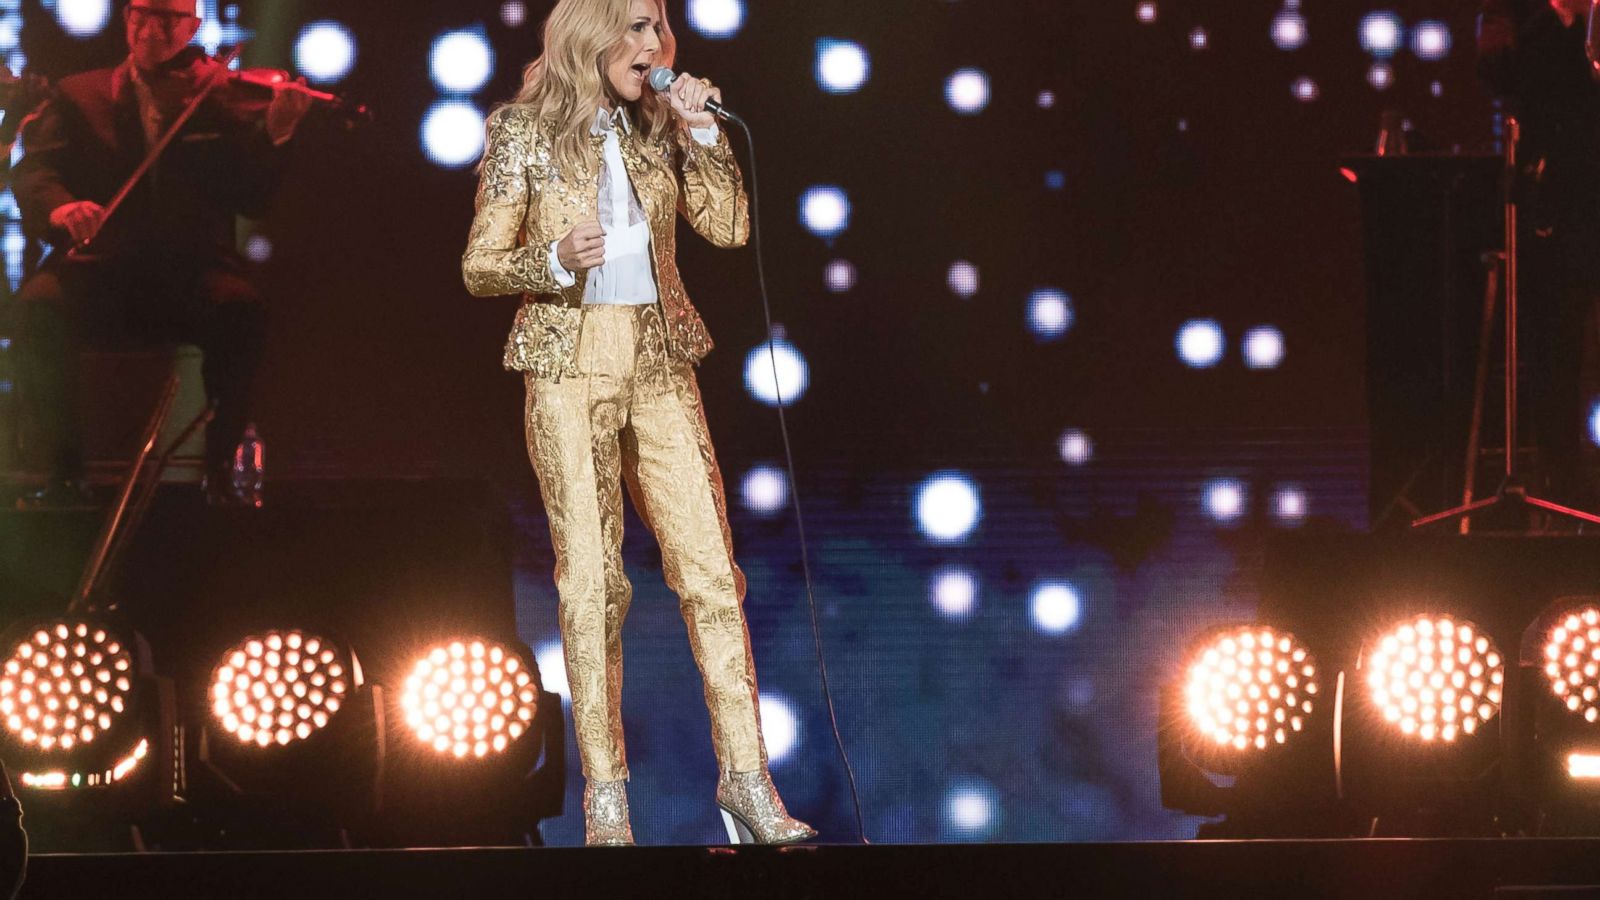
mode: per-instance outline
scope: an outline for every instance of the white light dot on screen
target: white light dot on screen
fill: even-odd
[[[356,61],[357,47],[354,35],[342,24],[328,19],[307,24],[301,31],[295,45],[295,60],[297,68],[309,81],[321,84],[331,84],[344,79],[351,71]]]
[[[480,30],[469,29],[444,32],[435,39],[430,54],[430,67],[434,84],[444,93],[470,94],[481,90],[493,74],[495,59],[493,50],[485,34]]]
[[[1030,597],[1030,614],[1034,627],[1043,634],[1054,636],[1066,635],[1076,630],[1081,618],[1082,608],[1079,592],[1073,585],[1062,582],[1044,582],[1035,586]]]
[[[1600,445],[1600,401],[1596,401],[1592,406],[1589,418],[1589,432],[1590,440],[1599,447]]]
[[[791,406],[804,396],[809,383],[809,368],[803,356],[794,346],[780,337],[771,345],[764,343],[751,350],[746,358],[745,373],[746,388],[755,399],[769,406]]]
[[[870,74],[870,61],[864,48],[852,41],[824,38],[816,43],[815,78],[824,91],[834,94],[848,94],[859,90],[866,82]]]
[[[1057,98],[1055,92],[1050,90],[1040,91],[1037,97],[1037,104],[1040,109],[1052,109],[1056,106]]]
[[[853,264],[845,260],[832,260],[825,269],[825,282],[829,290],[834,293],[845,293],[853,289],[857,280],[857,271]]]
[[[437,165],[447,168],[463,168],[471,165],[479,159],[484,147],[485,127],[483,114],[471,103],[460,101],[443,101],[433,105],[424,118],[421,131],[423,147],[428,157]]]
[[[1203,491],[1203,503],[1207,515],[1215,521],[1223,523],[1236,521],[1244,514],[1247,498],[1245,486],[1241,482],[1231,479],[1215,479],[1206,484]]]
[[[246,243],[246,257],[255,263],[264,264],[270,260],[273,252],[273,244],[267,236],[260,234],[255,234],[250,236]]]
[[[570,692],[563,648],[559,641],[552,641],[540,646],[535,653],[535,657],[544,690],[561,696],[564,701],[570,702]]]
[[[1282,362],[1285,355],[1284,337],[1280,330],[1271,326],[1258,326],[1247,331],[1242,342],[1245,363],[1248,368],[1258,370],[1276,369]]]
[[[801,198],[801,218],[804,225],[815,235],[825,238],[831,238],[845,231],[849,226],[851,206],[848,196],[842,188],[830,185],[820,185],[809,188]]]
[[[963,299],[968,299],[976,295],[980,286],[980,274],[978,268],[973,264],[965,260],[952,263],[947,275],[947,284],[951,292],[956,296]]]
[[[1209,45],[1209,32],[1203,27],[1197,27],[1192,29],[1189,35],[1189,43],[1192,50],[1201,51],[1208,49]]]
[[[1064,292],[1054,289],[1039,289],[1030,296],[1027,313],[1028,327],[1037,340],[1045,342],[1059,340],[1070,330],[1074,321],[1074,312],[1071,298]]]
[[[1395,12],[1384,10],[1370,13],[1363,17],[1359,25],[1360,43],[1364,51],[1376,57],[1386,58],[1395,54],[1402,44],[1404,29],[1403,22]]]
[[[973,573],[966,569],[953,567],[939,570],[930,581],[929,600],[936,610],[946,619],[957,621],[968,619],[976,611],[979,589],[978,581]]]
[[[1430,86],[1430,92],[1433,97],[1438,98],[1443,96],[1444,88],[1442,81],[1434,80]]]
[[[1318,99],[1320,95],[1320,88],[1314,79],[1302,76],[1294,80],[1291,84],[1291,92],[1294,97],[1301,102],[1306,103],[1312,102]]]
[[[1297,524],[1304,520],[1308,512],[1308,497],[1303,489],[1292,485],[1278,488],[1274,497],[1274,513],[1279,522],[1286,524]]]
[[[981,70],[974,68],[964,68],[952,74],[946,84],[946,100],[952,109],[963,115],[977,115],[987,107],[990,99],[990,84],[988,76]]]
[[[772,765],[781,765],[790,758],[799,741],[800,733],[799,722],[789,701],[774,694],[760,693],[759,704],[761,728],[769,760]]]
[[[5,15],[0,17],[0,51],[10,51],[17,47],[20,40],[21,18],[16,15]]]
[[[1412,30],[1411,43],[1412,52],[1420,59],[1427,61],[1438,61],[1447,58],[1452,46],[1452,37],[1449,26],[1443,22],[1435,20],[1425,20],[1417,24]]]
[[[982,505],[977,486],[969,477],[957,472],[945,472],[932,475],[919,486],[915,501],[915,513],[922,535],[936,543],[959,543],[969,537],[981,519]]]
[[[742,484],[742,498],[745,509],[760,515],[772,515],[782,510],[788,499],[788,489],[787,478],[782,471],[770,466],[757,466],[747,473]]]
[[[1145,0],[1137,5],[1136,10],[1136,17],[1139,22],[1146,24],[1152,24],[1156,22],[1158,18],[1158,8],[1156,3],[1149,0]]]
[[[715,39],[725,39],[734,37],[743,25],[745,10],[742,0],[689,0],[687,11],[687,18],[691,26],[704,37]]]
[[[523,0],[508,0],[501,5],[500,13],[502,23],[509,28],[519,28],[527,22],[527,6]]]
[[[1181,327],[1177,335],[1176,344],[1179,357],[1189,367],[1199,369],[1211,368],[1219,363],[1224,356],[1225,340],[1221,326],[1213,320],[1191,320]]]
[[[111,13],[111,0],[58,0],[56,8],[56,17],[63,31],[76,38],[88,38],[99,34],[108,24]]]
[[[1058,449],[1061,459],[1067,464],[1074,467],[1085,465],[1093,459],[1093,442],[1087,433],[1081,429],[1071,428],[1063,432],[1058,443]]]
[[[1305,19],[1298,11],[1284,10],[1274,18],[1271,27],[1271,37],[1274,43],[1280,50],[1287,51],[1297,50],[1304,46],[1309,36]]]
[[[1367,77],[1368,82],[1375,90],[1384,91],[1394,84],[1394,74],[1392,66],[1386,62],[1375,62],[1369,67]]]
[[[999,812],[996,791],[986,783],[972,781],[956,787],[948,793],[944,806],[945,821],[950,831],[961,837],[979,839],[992,834],[998,824]]]
[[[1066,177],[1064,172],[1060,170],[1051,170],[1046,173],[1045,180],[1047,189],[1054,191],[1062,191],[1065,187],[1066,181]]]

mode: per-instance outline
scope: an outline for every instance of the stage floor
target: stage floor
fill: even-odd
[[[31,861],[25,900],[146,897],[153,898],[335,898],[664,897],[871,897],[1306,898],[1579,898],[1600,897],[1600,839],[1415,840],[1225,841],[1105,844],[810,846],[779,848],[492,849],[40,856]]]

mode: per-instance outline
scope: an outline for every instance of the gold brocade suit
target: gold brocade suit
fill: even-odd
[[[587,270],[575,271],[576,284],[563,288],[549,269],[550,246],[582,222],[596,221],[604,138],[596,134],[585,172],[559,170],[553,150],[553,127],[524,108],[510,107],[492,117],[474,221],[463,263],[464,280],[474,296],[523,295],[505,354],[505,366],[523,372],[527,388],[526,430],[529,451],[550,521],[573,719],[585,775],[593,783],[628,778],[620,710],[622,667],[621,629],[633,595],[622,565],[622,483],[660,544],[666,581],[677,594],[705,689],[718,763],[724,772],[765,771],[756,682],[743,610],[744,579],[733,558],[723,487],[703,413],[693,367],[713,346],[705,327],[686,294],[675,263],[675,221],[680,212],[700,234],[719,247],[741,247],[749,236],[748,200],[725,132],[711,145],[700,145],[680,126],[668,140],[652,141],[633,131],[618,137],[629,180],[650,227],[650,250],[659,302],[640,306],[584,305]]]

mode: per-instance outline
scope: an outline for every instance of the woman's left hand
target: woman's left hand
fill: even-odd
[[[723,93],[709,82],[683,72],[667,91],[671,107],[676,115],[692,128],[708,128],[716,122],[715,115],[705,109],[707,100],[721,101]]]

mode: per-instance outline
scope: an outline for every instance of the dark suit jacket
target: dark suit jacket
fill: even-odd
[[[220,97],[208,98],[125,203],[108,222],[94,246],[99,253],[112,255],[156,249],[168,254],[203,257],[235,254],[236,216],[260,217],[283,169],[285,150],[272,146],[259,115],[248,116]],[[107,205],[147,153],[130,63],[64,78],[51,98],[23,133],[24,156],[13,172],[14,190],[27,235],[62,246],[69,242],[66,234],[48,227],[50,213],[63,204],[84,199]]]

